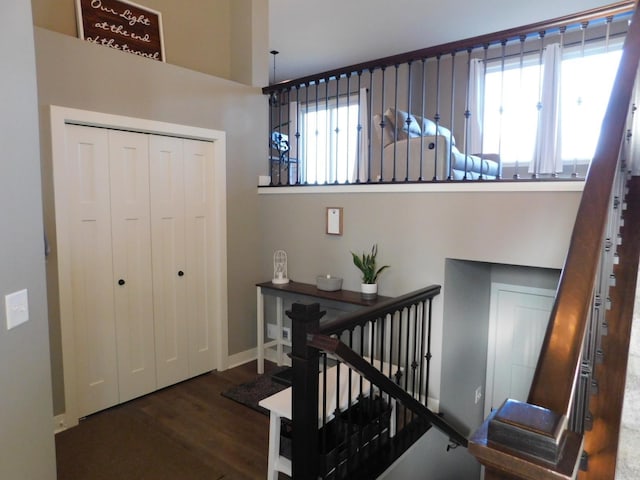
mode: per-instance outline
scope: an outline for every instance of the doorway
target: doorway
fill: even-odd
[[[555,290],[499,283],[492,283],[489,319],[489,330],[487,352],[487,365],[485,405],[484,416],[488,416],[491,411],[499,407],[505,399],[509,398],[522,401],[526,401],[535,370],[540,351],[555,298]]]

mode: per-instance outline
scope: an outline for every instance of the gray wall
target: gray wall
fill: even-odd
[[[445,270],[445,287],[448,292],[455,291],[456,295],[445,296],[444,313],[441,410],[445,418],[467,435],[471,434],[484,422],[484,409],[486,386],[486,373],[491,287],[492,282],[540,288],[556,289],[559,278],[560,270],[465,261],[447,259]],[[464,448],[444,456],[437,469],[448,473],[450,478],[478,478],[481,466]],[[481,387],[482,397],[475,403],[475,390]]]
[[[486,374],[486,368],[490,288],[491,264],[453,260],[447,260],[445,270],[445,287],[450,291],[455,291],[457,295],[447,295],[444,303],[443,351],[441,393],[441,410],[446,419],[468,436],[482,423],[483,417],[484,396],[477,404],[474,397],[476,388],[481,386],[483,393]],[[480,470],[478,462],[464,449],[459,449],[453,454],[444,456],[442,461],[437,468],[455,474],[455,478],[478,478]]]
[[[0,162],[0,219],[0,296],[3,300],[0,310],[0,430],[0,479],[54,479],[56,475],[53,429],[45,279],[38,131],[36,77],[31,12],[30,3],[19,0],[4,0],[0,5],[0,16],[3,20],[3,26],[0,30],[0,57],[4,63],[0,80],[0,102],[2,109],[0,120],[0,142],[3,158]],[[29,321],[7,331],[3,296],[25,288],[29,291]]]
[[[445,260],[449,258],[499,264],[560,269],[564,261],[580,196],[579,192],[465,192],[441,193],[351,193],[263,194],[259,196],[260,243],[259,266],[254,274],[262,281],[272,278],[272,259],[274,250],[283,249],[288,253],[288,273],[293,280],[315,284],[316,275],[329,273],[343,278],[343,289],[358,290],[360,282],[358,271],[352,264],[350,251],[360,252],[370,249],[372,244],[378,243],[380,263],[392,265],[379,279],[379,293],[383,295],[399,295],[432,284],[443,285],[442,293],[434,302],[432,381],[430,387],[430,395],[440,399],[443,350],[443,302],[461,300],[462,292],[445,284]],[[344,235],[334,236],[325,234],[325,207],[344,207]]]
[[[180,2],[173,0],[145,0],[139,4],[161,13],[166,61],[172,64],[250,85],[263,86],[268,82],[268,50],[265,46],[268,36],[267,30],[268,0],[191,0]],[[76,0],[31,0],[33,11],[34,26],[74,37],[77,37]],[[262,39],[256,44],[255,37]]]
[[[258,89],[172,65],[144,59],[46,30],[36,28],[35,36],[41,132],[42,166],[46,229],[52,244],[47,271],[55,413],[63,413],[64,407],[57,280],[57,264],[55,238],[49,106],[54,105],[227,131],[227,208],[229,347],[230,355],[255,347],[255,280],[259,277],[256,266],[260,264],[259,199],[254,191],[258,175],[266,170],[264,140],[267,136],[267,101]]]

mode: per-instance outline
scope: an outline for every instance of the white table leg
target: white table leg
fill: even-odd
[[[264,373],[264,299],[261,287],[257,286],[257,310],[256,314],[257,322],[257,373],[260,374]]]
[[[268,463],[267,480],[278,480],[278,472],[276,468],[276,463],[279,457],[280,443],[281,420],[279,415],[272,410],[270,413],[269,440],[268,453]]]
[[[395,437],[396,431],[396,400],[393,398],[391,398],[391,407],[390,428],[389,435],[391,438]]]

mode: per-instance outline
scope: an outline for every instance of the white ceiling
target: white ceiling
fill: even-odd
[[[383,57],[550,19],[612,3],[606,0],[539,0],[532,2],[517,0],[344,0],[269,0],[270,32],[269,51],[276,50],[280,52],[276,57],[276,82],[292,79]],[[273,72],[273,57],[270,56],[270,83],[274,83]]]

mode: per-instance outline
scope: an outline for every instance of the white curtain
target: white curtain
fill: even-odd
[[[358,146],[356,155],[357,161],[354,162],[351,172],[351,178],[348,180],[353,183],[359,179],[362,182],[366,182],[368,177],[368,150],[369,140],[368,123],[369,125],[368,116],[367,99],[368,97],[366,88],[361,88],[359,92],[359,115],[358,124],[360,128]]]
[[[484,107],[483,103],[484,93],[484,77],[485,69],[484,62],[480,59],[471,59],[469,70],[469,109],[471,113],[469,121],[469,135],[467,149],[467,153],[481,153],[482,149],[482,128]]]
[[[562,172],[563,167],[561,155],[561,130],[560,126],[561,114],[560,110],[561,70],[561,50],[559,44],[550,44],[545,49],[543,56],[543,69],[540,102],[541,106],[538,115],[538,121],[536,141],[534,156],[529,166],[529,173],[542,174],[550,174]]]

